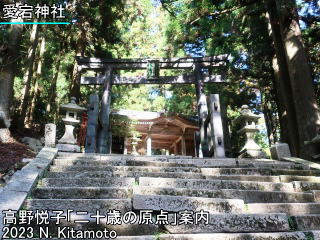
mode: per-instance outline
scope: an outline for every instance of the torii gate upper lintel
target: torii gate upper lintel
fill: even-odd
[[[224,83],[224,75],[204,75],[201,69],[220,68],[226,66],[227,60],[227,55],[220,55],[218,56],[205,57],[185,58],[148,59],[104,59],[98,58],[76,57],[79,73],[88,70],[101,71],[105,74],[95,77],[91,77],[81,76],[81,85],[104,85],[104,91],[101,103],[101,110],[99,116],[100,128],[96,133],[97,138],[96,149],[91,148],[90,152],[110,153],[111,146],[110,139],[109,121],[110,103],[110,98],[112,85],[147,84],[196,84],[200,130],[200,145],[201,156],[208,156],[209,152],[206,146],[204,127],[205,122],[205,118],[208,114],[208,108],[201,107],[204,103],[203,83]],[[148,69],[148,77],[123,77],[114,73],[114,70],[139,70],[142,69]],[[194,73],[177,76],[159,76],[160,69],[191,69]],[[151,72],[151,76],[149,76],[149,69]],[[90,119],[90,110],[89,112],[89,121]],[[221,135],[219,140],[221,142]],[[90,134],[94,136],[96,134]]]

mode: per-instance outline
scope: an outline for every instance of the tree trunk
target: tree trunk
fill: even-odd
[[[12,100],[13,94],[13,87],[16,70],[17,61],[19,57],[19,52],[21,36],[23,31],[23,25],[14,24],[10,26],[9,35],[9,39],[8,44],[1,52],[1,56],[2,54],[4,60],[2,65],[0,65],[0,129],[2,129],[0,132],[0,138],[4,143],[11,133],[7,129],[10,125],[10,108]],[[14,21],[21,21],[21,19],[18,19]]]
[[[56,90],[58,75],[59,77],[59,72],[61,64],[61,51],[60,49],[59,55],[57,59],[56,65],[55,68],[55,73],[53,77],[52,82],[49,93],[49,98],[48,103],[46,107],[46,110],[49,114],[53,109],[55,112],[56,106],[56,98],[57,94]]]
[[[279,117],[287,123],[288,129],[288,141],[293,155],[303,157],[308,157],[308,153],[304,149],[304,142],[313,138],[316,134],[316,127],[319,126],[319,115],[316,103],[315,98],[311,75],[306,55],[303,46],[300,28],[297,15],[295,3],[293,0],[280,1],[269,0],[267,6],[270,20],[277,58],[277,64],[275,67],[276,73],[279,77],[279,79],[276,78],[279,90],[279,99],[283,104],[283,109],[280,109]]]
[[[293,95],[293,104],[296,110],[298,127],[299,141],[299,157],[308,157],[309,155],[304,143],[305,141],[309,141],[316,136],[317,130],[320,126],[320,115],[316,100],[311,72],[308,62],[307,56],[304,48],[299,21],[299,17],[297,12],[295,0],[278,0],[276,3],[280,18],[280,29],[286,52],[286,56],[291,84]]]
[[[42,69],[44,58],[43,58],[45,51],[46,41],[45,36],[41,36],[41,41],[39,55],[37,63],[37,68],[36,73],[34,77],[34,80],[32,94],[32,99],[30,107],[27,115],[25,120],[25,124],[28,126],[30,126],[31,125],[33,121],[33,117],[36,103],[36,101],[39,91],[39,80],[41,77]]]
[[[70,87],[70,98],[72,97],[76,97],[77,101],[79,101],[80,95],[80,84],[81,74],[78,70],[78,66],[76,60],[73,67],[72,79]],[[86,32],[84,28],[84,23],[80,23],[80,32],[78,35],[78,39],[77,43],[76,54],[77,56],[81,56],[83,57],[85,52],[86,46]]]
[[[273,118],[274,113],[271,106],[272,102],[272,100],[268,97],[266,96],[271,96],[271,93],[267,91],[263,94],[264,93],[261,93],[262,103],[262,110],[264,114],[265,122],[267,130],[267,134],[269,142],[269,145],[275,144],[278,140],[277,134],[276,131],[276,125],[274,117]]]
[[[23,100],[21,104],[21,109],[19,119],[19,127],[24,127],[25,120],[27,115],[28,107],[30,107],[30,92],[33,74],[33,70],[36,52],[36,51],[38,44],[39,27],[36,23],[32,28],[31,36],[30,37],[30,41],[31,45],[28,52],[27,63],[26,71],[24,75],[24,82],[25,86],[23,92]]]

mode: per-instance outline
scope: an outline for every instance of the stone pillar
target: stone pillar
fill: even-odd
[[[164,155],[169,156],[170,154],[170,152],[167,148],[165,151],[166,154]]]
[[[223,100],[223,96],[220,95],[220,108],[222,120],[223,129],[224,139],[225,153],[227,157],[231,157],[232,151],[231,141],[229,127],[229,120],[227,114],[227,107]]]
[[[126,136],[124,139],[124,155],[127,155],[128,153],[128,139]]]
[[[107,144],[108,148],[108,153],[111,154],[112,152],[112,133],[110,130],[108,133],[108,146]]]
[[[152,140],[150,135],[148,135],[147,140],[147,156],[151,156],[152,154]]]
[[[112,74],[112,68],[110,67],[109,66],[106,70],[104,77],[105,82],[104,85],[104,90],[103,95],[101,101],[101,107],[99,117],[100,126],[97,138],[97,152],[106,154],[110,153],[110,141],[109,130],[110,132],[109,123],[110,104],[111,100]]]
[[[284,157],[291,157],[291,153],[289,147],[290,146],[286,143],[276,143],[276,144],[271,146],[270,150],[271,154],[271,158],[273,159],[280,160]]]
[[[211,134],[214,144],[214,149],[215,147],[214,153],[214,157],[217,158],[224,158],[225,156],[224,136],[223,129],[222,119],[220,105],[220,101],[219,94],[210,94],[209,98],[210,104],[210,115],[211,113],[210,119],[212,128],[211,129]]]
[[[86,136],[86,141],[85,152],[88,153],[95,153],[96,151],[96,143],[97,133],[98,123],[99,103],[99,97],[97,93],[95,93],[90,95],[89,100],[88,119],[87,131]]]
[[[54,148],[56,144],[56,125],[54,124],[46,124],[45,127],[45,146],[48,147]]]
[[[194,71],[195,81],[197,100],[198,109],[198,113],[200,132],[200,138],[199,153],[199,157],[201,158],[206,157],[209,155],[209,151],[208,144],[206,138],[206,132],[204,124],[206,119],[208,115],[208,111],[207,106],[206,97],[203,91],[203,84],[202,79],[201,68],[197,62],[195,65]]]

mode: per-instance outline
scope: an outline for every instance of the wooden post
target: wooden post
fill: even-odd
[[[178,143],[176,143],[178,142],[174,143],[174,155],[177,156],[178,154]]]
[[[208,157],[209,153],[208,144],[205,137],[205,127],[204,125],[206,117],[207,119],[208,111],[207,106],[206,97],[203,91],[203,87],[201,70],[200,66],[197,62],[195,65],[194,71],[195,79],[196,91],[198,107],[199,126],[200,128],[200,137],[199,154],[199,158]]]
[[[184,132],[181,139],[182,149],[182,155],[185,156],[187,155],[186,150],[186,145],[185,136],[185,132]]]
[[[86,139],[85,152],[88,153],[95,153],[96,151],[96,142],[97,132],[98,122],[99,102],[99,97],[97,93],[95,93],[90,95],[89,100],[88,119],[87,131],[86,135]]]
[[[107,154],[110,153],[110,149],[109,122],[110,105],[111,99],[111,91],[112,81],[111,83],[112,75],[112,68],[108,67],[106,70],[104,77],[105,81],[104,86],[104,90],[101,102],[101,107],[99,117],[100,126],[101,128],[98,134],[97,148],[97,152],[99,153],[103,153]]]
[[[224,135],[223,130],[222,118],[221,114],[220,101],[219,94],[210,94],[209,98],[210,104],[209,103],[210,108],[210,112],[211,116],[210,115],[211,130],[211,134],[214,145],[215,150],[214,153],[214,157],[217,158],[221,158],[225,157]]]

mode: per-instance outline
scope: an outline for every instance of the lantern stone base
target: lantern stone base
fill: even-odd
[[[245,149],[241,151],[239,156],[237,157],[240,158],[268,158],[267,154],[264,151],[255,149]]]
[[[81,152],[80,147],[78,145],[70,144],[57,144],[58,151],[63,152],[77,152],[77,153]]]
[[[259,145],[255,143],[253,139],[248,139],[245,145],[240,152],[239,158],[268,158],[267,154],[263,151]]]

